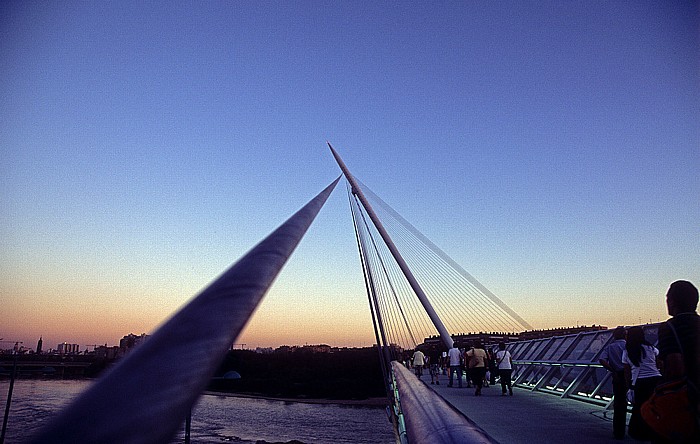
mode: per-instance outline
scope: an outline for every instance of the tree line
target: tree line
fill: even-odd
[[[330,353],[317,353],[302,349],[264,354],[246,350],[232,350],[228,352],[208,389],[220,391],[285,398],[343,400],[363,400],[369,398],[386,396],[378,353],[375,348],[337,350]],[[220,379],[231,370],[240,374],[240,379]]]

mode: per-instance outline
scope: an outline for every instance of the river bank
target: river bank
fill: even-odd
[[[350,406],[386,407],[389,403],[387,397],[374,397],[360,400],[350,399],[345,400],[339,399],[325,399],[303,398],[284,398],[268,396],[260,394],[251,394],[224,392],[208,390],[202,393],[205,395],[231,397],[241,398],[260,399],[273,401],[292,402],[314,404],[330,404]]]
[[[232,350],[227,353],[206,390],[229,393],[259,395],[275,399],[285,399],[300,400],[309,399],[338,401],[357,400],[361,403],[368,399],[384,398],[386,394],[381,367],[376,348],[340,350],[332,353],[316,353],[304,350],[263,354],[245,350]]]
[[[197,402],[192,412],[191,439],[199,444],[211,444],[225,442],[235,442],[240,444],[273,443],[333,444],[387,444],[395,442],[392,426],[383,405],[370,405],[364,401],[311,400],[307,399],[285,399],[216,392],[206,392]],[[44,424],[51,419],[67,404],[91,385],[89,380],[24,379],[15,381],[14,394],[10,411],[6,443],[23,442]],[[171,444],[184,442],[184,425],[172,439]],[[8,381],[0,381],[0,393],[7,393]]]

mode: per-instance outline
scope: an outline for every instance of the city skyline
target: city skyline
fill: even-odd
[[[43,337],[40,337],[35,348],[19,341],[13,345],[11,341],[4,341],[9,345],[0,349],[5,351],[13,349],[17,344],[21,353],[30,352],[37,352],[57,354],[63,354],[61,346],[68,346],[71,351],[64,354],[85,354],[94,352],[99,348],[105,347],[110,348],[115,347],[120,348],[128,340],[140,342],[147,340],[150,335],[143,333],[139,335],[132,332],[125,335],[114,344],[107,343],[101,344],[86,344],[82,345],[69,340],[57,343],[55,348],[43,344]],[[455,338],[470,336],[477,338],[488,337],[492,339],[482,339],[482,343],[498,342],[504,338],[513,335],[517,336],[525,333],[529,334],[526,339],[514,339],[515,341],[528,340],[535,338],[548,338],[552,336],[561,336],[593,331],[604,330],[609,327],[594,324],[589,326],[581,325],[561,327],[554,327],[550,329],[541,329],[525,330],[518,332],[457,332],[450,334]],[[314,347],[347,348],[360,348],[373,347],[377,344],[372,344],[348,347],[322,343],[306,343],[300,344],[282,344],[264,347],[253,344],[239,343],[231,343],[230,350],[249,350]],[[418,345],[437,342],[441,342],[438,334],[428,337],[422,338],[422,342]],[[462,342],[469,341],[469,339],[462,339]]]
[[[126,1],[106,4],[4,2],[0,7],[1,98],[0,148],[4,161],[0,167],[0,337],[34,346],[41,335],[46,343],[103,344],[131,332],[149,334],[340,173],[325,143],[328,139],[340,153],[351,172],[535,328],[599,324],[610,327],[666,320],[665,293],[670,283],[681,278],[700,284],[700,49],[698,5],[691,2],[659,3],[479,2],[337,4],[320,1],[271,4],[217,2],[152,4]],[[372,345],[374,337],[344,183],[339,184],[237,341],[260,346],[312,343],[355,346]]]

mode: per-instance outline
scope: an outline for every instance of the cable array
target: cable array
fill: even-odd
[[[450,334],[486,332],[516,332],[531,328],[529,324],[455,262],[367,187],[360,183],[363,193],[379,218],[436,312]],[[382,330],[382,341],[386,345],[395,344],[405,349],[412,349],[429,337],[438,334],[437,329],[433,324],[379,233],[368,216],[365,208],[348,186],[348,193],[363,268],[375,324]]]

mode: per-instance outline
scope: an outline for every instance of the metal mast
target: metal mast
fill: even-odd
[[[443,342],[449,350],[453,345],[453,341],[449,333],[432,306],[423,290],[419,284],[379,219],[352,175],[338,154],[329,142],[327,143],[335,159],[352,188],[352,192],[357,196],[383,239],[414,292],[423,306],[434,325],[437,329]]]

